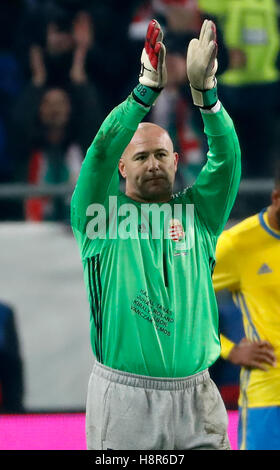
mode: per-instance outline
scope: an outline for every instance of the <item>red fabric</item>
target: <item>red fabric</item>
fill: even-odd
[[[153,11],[151,6],[149,2],[148,3],[140,6],[139,7],[134,16],[132,20],[132,23],[139,23],[146,19],[151,17],[152,15],[153,17]]]
[[[35,222],[39,222],[43,220],[43,199],[38,199],[33,198],[31,199],[26,200],[25,205],[25,214],[26,220]]]
[[[31,184],[35,184],[39,182],[39,179],[40,169],[42,162],[42,155],[40,151],[34,151],[31,155],[30,164],[29,162],[28,182]]]
[[[145,49],[147,54],[148,54],[151,64],[155,70],[157,69],[158,61],[158,56],[161,46],[162,45],[156,42],[160,31],[156,26],[155,20],[151,20],[149,24],[147,31],[145,43]]]
[[[30,198],[25,201],[25,218],[30,221],[39,222],[43,220],[43,202],[44,202],[43,198]],[[38,184],[40,179],[40,173],[42,162],[43,157],[41,151],[34,151],[31,157],[29,165],[28,180],[28,184]]]
[[[222,397],[227,407],[228,406],[233,407],[237,407],[238,405],[239,391],[239,385],[228,385],[226,386],[221,386],[220,391]]]

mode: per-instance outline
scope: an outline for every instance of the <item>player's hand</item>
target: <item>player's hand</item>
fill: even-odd
[[[260,341],[252,342],[246,338],[243,338],[238,344],[233,347],[227,359],[234,364],[249,368],[256,368],[264,371],[268,370],[267,365],[271,366],[275,366],[276,362],[276,358],[272,346],[269,342],[265,341]]]
[[[144,48],[141,57],[141,70],[139,76],[139,81],[141,84],[152,88],[161,89],[166,85],[167,79],[167,74],[165,61],[166,53],[165,47],[162,41],[163,39],[163,33],[159,24],[156,20],[152,20],[149,24],[146,35]]]
[[[191,85],[194,89],[202,91],[208,90],[216,86],[216,80],[215,75],[218,67],[217,56],[217,50],[218,48],[216,40],[216,26],[211,20],[205,20],[201,29],[199,39],[192,39],[189,44],[187,54],[187,58],[186,62],[187,68],[187,75]]]

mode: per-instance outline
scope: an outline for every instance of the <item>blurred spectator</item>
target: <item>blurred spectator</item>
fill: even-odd
[[[216,15],[218,23],[223,30],[225,41],[229,54],[229,67],[219,79],[219,92],[221,99],[234,121],[239,138],[243,157],[243,177],[272,177],[274,160],[279,157],[279,145],[277,136],[279,125],[279,71],[277,67],[277,60],[279,56],[279,35],[277,6],[275,0],[227,0],[211,2],[204,0],[199,0],[199,5],[204,12]]]
[[[0,413],[15,413],[23,411],[23,393],[24,389],[23,372],[23,363],[20,351],[19,341],[15,319],[15,314],[11,306],[5,304],[0,301]]]
[[[53,88],[46,91],[42,96],[39,108],[38,125],[31,150],[28,171],[28,183],[33,184],[48,183],[48,184],[71,183],[75,185],[80,169],[83,157],[81,147],[71,140],[71,104],[69,96],[63,89]],[[26,201],[26,220],[39,221],[46,220],[69,221],[69,214],[70,196],[33,198]]]
[[[82,148],[75,136],[78,135],[73,114],[73,106],[69,94],[61,88],[51,88],[37,87],[30,83],[18,101],[15,111],[15,143],[18,149],[18,171],[22,180],[34,184],[47,183],[52,184],[74,182],[79,172],[83,156]],[[26,219],[31,220],[68,220],[68,202],[63,198],[56,199],[40,198],[27,201],[26,206]]]

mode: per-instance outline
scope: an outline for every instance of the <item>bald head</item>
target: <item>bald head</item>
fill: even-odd
[[[138,125],[138,127],[136,131],[130,142],[126,148],[123,153],[122,158],[126,158],[130,156],[135,149],[135,145],[137,148],[140,145],[146,146],[144,145],[154,141],[159,138],[164,142],[168,149],[172,152],[174,152],[173,144],[171,139],[168,133],[165,129],[161,127],[156,124],[148,122],[143,122]]]
[[[138,126],[136,133],[139,132],[157,132],[167,134],[167,135],[170,139],[168,132],[165,129],[154,123],[146,122],[141,122]]]
[[[133,199],[143,201],[162,201],[169,200],[171,196],[175,177],[175,173],[177,169],[178,154],[174,152],[173,143],[167,131],[156,124],[145,122],[139,125],[129,144],[124,151],[119,164],[119,169],[122,175],[126,180],[126,194]]]

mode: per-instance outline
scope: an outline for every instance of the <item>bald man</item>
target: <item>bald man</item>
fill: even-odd
[[[126,195],[136,201],[143,202],[165,202],[170,200],[172,195],[175,176],[179,157],[178,153],[174,152],[172,140],[169,135],[165,130],[153,123],[140,123],[131,141],[125,150],[120,160],[119,167],[120,173],[126,180]]]
[[[154,450],[229,449],[226,410],[216,387],[209,377],[208,369],[219,356],[218,312],[211,277],[215,262],[215,249],[217,238],[226,223],[237,192],[240,176],[240,152],[232,121],[217,99],[214,91],[209,89],[208,104],[201,106],[206,93],[195,89],[209,141],[208,161],[194,185],[173,196],[173,187],[179,157],[167,132],[155,124],[141,122],[164,86],[164,55],[161,56],[162,42],[156,42],[152,48],[151,59],[156,70],[157,59],[162,57],[161,68],[157,76],[157,87],[140,82],[127,99],[113,110],[103,123],[86,155],[72,200],[72,228],[79,246],[90,307],[91,342],[95,360],[88,388],[86,415],[87,447],[93,450]],[[215,62],[214,27],[209,21],[203,27],[198,46],[206,47]],[[140,80],[151,70],[143,50]],[[160,26],[156,22],[151,26],[157,28],[145,46],[149,52],[153,37],[158,37]],[[120,193],[118,171],[125,180],[125,191]],[[199,73],[206,76],[200,63]],[[214,71],[210,62],[206,70]],[[199,57],[199,49],[194,56]]]

